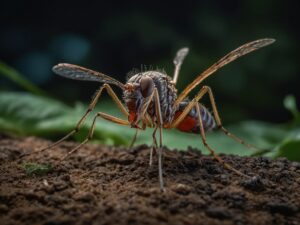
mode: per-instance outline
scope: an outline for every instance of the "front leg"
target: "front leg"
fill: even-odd
[[[78,132],[87,117],[94,109],[102,94],[105,89],[109,95],[116,104],[117,106],[126,117],[128,117],[128,113],[126,109],[121,102],[109,84],[103,84],[99,90],[97,91],[90,104],[88,108],[84,114],[78,122],[75,128],[61,139],[48,146],[42,148],[32,152],[33,153],[26,153],[20,156],[22,157],[35,153],[39,153],[52,148],[58,145],[71,136]]]
[[[161,109],[160,105],[159,96],[157,89],[155,87],[154,91],[154,95],[155,109],[158,126],[160,135],[159,145],[158,154],[159,173],[159,177],[160,187],[161,191],[164,191],[163,173],[162,164],[162,145],[163,135],[162,133],[163,123]]]
[[[90,140],[91,140],[93,136],[96,123],[97,118],[100,117],[111,122],[121,125],[128,126],[131,124],[128,121],[118,118],[108,114],[100,112],[98,112],[95,117],[94,116],[93,122],[89,131],[87,138],[81,143],[73,149],[66,154],[66,155],[62,157],[60,161],[62,161],[64,160],[70,155],[79,149]]]
[[[158,92],[157,88],[154,88],[154,89],[150,96],[149,97],[142,106],[141,115],[142,120],[147,120],[147,111],[151,101],[153,101],[154,102],[155,112],[154,118],[152,118],[155,127],[154,130],[152,137],[153,137],[153,145],[150,154],[150,159],[149,164],[151,165],[152,164],[152,160],[153,150],[154,146],[157,147],[157,142],[156,137],[155,135],[157,130],[159,129],[159,133],[160,135],[159,140],[158,153],[158,157],[159,177],[160,187],[161,191],[164,191],[163,173],[162,166],[162,147],[163,133],[162,135],[163,122],[161,110],[160,101]]]

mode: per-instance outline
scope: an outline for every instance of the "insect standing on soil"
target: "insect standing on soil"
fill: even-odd
[[[224,162],[207,143],[205,133],[215,128],[219,128],[224,133],[238,142],[250,148],[256,148],[228,132],[222,125],[211,88],[207,86],[202,86],[197,94],[190,100],[187,99],[189,93],[201,83],[205,79],[222,67],[240,57],[258,49],[273,43],[274,39],[266,38],[247,43],[232,51],[226,55],[202,73],[192,82],[177,96],[176,84],[181,66],[189,50],[188,48],[183,48],[178,51],[174,59],[175,70],[172,78],[163,72],[157,71],[150,71],[140,72],[134,75],[127,80],[126,85],[120,82],[111,77],[101,73],[75,65],[63,63],[57,65],[53,67],[53,71],[57,74],[65,77],[78,80],[95,81],[104,83],[96,93],[86,112],[80,120],[74,130],[58,141],[47,147],[34,152],[40,152],[53,147],[59,144],[66,139],[80,130],[80,128],[87,116],[94,108],[104,90],[106,90],[110,96],[127,119],[127,120],[122,119],[100,112],[98,112],[95,116],[87,138],[80,144],[64,156],[62,160],[77,150],[92,138],[96,121],[99,117],[117,124],[128,126],[137,129],[131,145],[135,142],[138,130],[145,130],[147,126],[154,128],[152,136],[153,140],[153,146],[150,153],[150,166],[152,163],[152,154],[154,149],[158,149],[159,182],[161,190],[164,190],[162,164],[162,149],[163,137],[162,130],[167,129],[176,128],[183,132],[187,132],[200,134],[204,145],[210,152],[212,156],[226,168],[240,175],[248,177],[248,176]],[[213,111],[213,115],[199,102],[205,94],[208,94]],[[114,85],[122,89],[123,93],[124,106],[113,90],[110,85]],[[156,132],[159,131],[159,143],[156,141]]]

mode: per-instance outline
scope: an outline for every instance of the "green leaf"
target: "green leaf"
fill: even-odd
[[[277,145],[277,149],[275,157],[285,157],[290,160],[293,161],[299,161],[300,163],[300,129],[296,129],[291,132],[290,132],[289,136],[286,137],[278,147]]]
[[[22,135],[33,135],[56,139],[62,137],[75,128],[76,125],[86,110],[87,106],[83,106],[82,104],[78,104],[73,108],[66,105],[58,101],[48,98],[34,95],[27,93],[0,92],[0,131]],[[97,140],[102,143],[109,143],[115,145],[126,144],[129,142],[129,138],[123,133],[118,131],[119,126],[109,122],[105,121],[99,119],[94,134],[94,140]],[[79,133],[74,136],[73,138],[81,142],[87,136],[91,123],[91,116],[95,115],[96,109],[82,126]]]
[[[50,119],[57,118],[60,116],[65,116],[72,109],[57,101],[44,97],[39,97],[26,93],[0,92],[0,129],[4,131],[16,133],[21,134],[38,134],[40,129],[37,129],[38,123]]]
[[[1,75],[7,78],[17,84],[21,87],[30,92],[37,95],[41,95],[46,96],[47,94],[42,90],[25,78],[25,76],[20,73],[13,68],[9,66],[3,62],[0,61],[0,75]]]
[[[295,97],[293,95],[289,95],[287,96],[286,96],[284,100],[284,104],[285,108],[291,112],[293,116],[295,121],[299,122],[300,120],[300,113],[297,108],[296,101]]]
[[[281,145],[278,151],[277,157],[285,157],[288,159],[292,161],[296,161],[300,162],[300,139],[298,140],[292,140]]]

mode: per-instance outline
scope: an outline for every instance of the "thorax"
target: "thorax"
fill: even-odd
[[[128,79],[127,83],[139,85],[142,78],[145,76],[151,77],[154,83],[154,85],[158,92],[159,98],[159,105],[160,105],[163,122],[165,124],[170,123],[173,119],[176,109],[173,108],[173,105],[176,99],[177,95],[177,90],[172,82],[172,80],[169,76],[162,72],[158,71],[145,71],[147,72],[138,73],[134,75]],[[139,112],[136,110],[140,109],[140,105],[144,99],[140,92],[136,91],[129,93],[128,91],[124,91],[123,98],[126,104],[129,111],[129,121],[135,118]],[[147,112],[151,119],[153,123],[156,123],[157,121],[154,101],[152,100],[149,105]]]

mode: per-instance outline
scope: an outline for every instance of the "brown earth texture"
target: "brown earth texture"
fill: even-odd
[[[165,193],[159,190],[157,157],[154,157],[153,165],[149,167],[149,146],[138,146],[131,149],[88,144],[65,160],[59,163],[59,158],[78,144],[73,142],[64,142],[59,146],[39,154],[34,154],[20,159],[20,155],[50,144],[52,142],[33,137],[21,138],[14,138],[4,135],[0,135],[0,224],[42,224],[46,225],[81,224],[119,224],[208,224],[300,224],[300,164],[283,159],[272,160],[264,157],[243,157],[227,155],[221,155],[224,160],[241,171],[253,177],[249,178],[241,177],[226,169],[210,157],[201,154],[200,150],[192,149],[185,151],[174,151],[164,148],[163,166],[164,170],[163,174],[166,188]],[[52,169],[46,174],[40,175],[27,175],[23,166],[30,162],[53,165]]]

